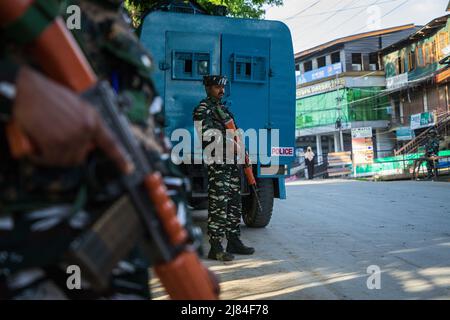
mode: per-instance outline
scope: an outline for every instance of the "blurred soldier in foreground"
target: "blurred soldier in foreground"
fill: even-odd
[[[48,71],[35,54],[22,50],[45,34],[57,13],[50,1],[36,0],[22,16],[13,17],[0,6],[0,17],[9,17],[11,21],[0,19],[5,42],[1,43],[0,100],[0,149],[0,297],[10,299],[106,298],[111,299],[145,299],[150,297],[148,286],[149,253],[153,249],[142,243],[140,223],[125,193],[121,176],[134,174],[136,168],[129,157],[108,126],[100,112],[73,91],[48,78],[41,69]],[[172,199],[178,204],[175,209],[185,226],[190,223],[184,200],[185,187],[183,178],[168,161],[169,146],[162,132],[161,100],[157,97],[150,77],[151,59],[135,38],[118,10],[120,1],[73,1],[82,9],[81,30],[74,30],[74,35],[100,80],[108,81],[117,95],[119,108],[127,114],[133,134],[145,148],[145,160],[152,164],[152,169],[163,174]],[[15,158],[8,128],[11,121],[29,137],[33,152],[25,157]],[[69,286],[68,271],[73,262],[79,262],[91,271],[88,280],[83,279],[81,287]],[[194,247],[199,234],[195,227],[189,227],[187,236]],[[169,261],[178,254],[179,250],[163,254],[165,261]],[[98,267],[117,260],[111,271]],[[54,54],[59,55],[58,44],[54,43]],[[64,79],[77,85],[75,74],[73,79]],[[90,100],[98,99],[98,94],[91,95]],[[187,237],[179,237],[179,245]],[[98,269],[107,275],[96,274]],[[32,19],[37,14],[43,19]],[[68,66],[75,62],[67,59]],[[85,269],[81,268],[83,277]]]

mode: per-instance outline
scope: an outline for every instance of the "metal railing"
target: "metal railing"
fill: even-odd
[[[436,125],[428,128],[415,138],[406,144],[401,148],[399,150],[395,150],[394,152],[395,156],[417,152],[418,148],[427,140],[428,132],[433,128],[437,129],[438,132],[446,127],[450,120],[450,111],[446,111],[441,113],[437,114],[437,118]]]
[[[374,171],[367,175],[369,176],[390,177],[397,179],[415,179],[421,176],[425,176],[428,174],[426,164],[427,157],[426,159],[423,154],[409,155],[404,154],[401,159],[389,160],[376,163],[377,164],[392,164],[390,168],[386,168],[379,171]],[[436,170],[435,172],[436,176],[446,174],[450,174],[450,156],[447,155],[443,156],[435,157],[435,162],[434,162]],[[361,172],[358,176],[364,176]]]
[[[450,156],[437,156],[429,158],[422,157],[415,159],[412,167],[412,171],[410,168],[411,179],[414,180],[418,179],[421,176],[428,176],[427,162],[430,161],[433,163],[432,172],[433,170],[433,180],[438,179],[440,173],[444,171],[448,174],[450,170]],[[440,160],[446,160],[445,162]]]

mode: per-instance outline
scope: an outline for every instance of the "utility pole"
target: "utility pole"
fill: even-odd
[[[336,121],[336,126],[335,126],[339,131],[339,138],[340,146],[339,151],[344,151],[343,137],[342,128],[341,106],[341,103],[343,99],[344,98],[340,96],[339,91],[339,83],[338,78],[339,76],[340,75],[336,74],[336,89],[337,87],[336,93],[337,91],[336,98],[338,114],[338,117]]]

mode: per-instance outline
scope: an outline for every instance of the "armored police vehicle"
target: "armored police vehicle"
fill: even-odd
[[[175,129],[185,128],[195,135],[194,125],[192,115],[193,110],[205,96],[202,80],[204,75],[213,74],[223,74],[229,79],[224,100],[234,115],[238,127],[244,130],[251,129],[266,129],[267,135],[259,135],[258,139],[268,139],[269,147],[249,150],[252,158],[257,159],[253,164],[262,210],[260,210],[252,193],[248,187],[244,176],[242,180],[243,220],[249,227],[265,227],[271,219],[274,198],[286,199],[286,194],[284,178],[288,175],[294,158],[295,136],[295,71],[292,41],[289,29],[282,22],[262,20],[229,18],[222,16],[202,14],[194,11],[189,14],[175,10],[151,11],[143,19],[140,32],[141,41],[153,54],[155,69],[153,75],[158,91],[164,102],[166,122],[166,133],[170,138]],[[206,168],[199,164],[182,164],[183,168],[191,180],[192,192],[192,206],[197,207],[204,206],[207,200],[207,181]],[[270,145],[271,135],[275,129],[279,129],[279,143]],[[274,164],[261,161],[265,157],[277,157],[278,163]],[[201,157],[201,151],[192,147],[193,157]]]

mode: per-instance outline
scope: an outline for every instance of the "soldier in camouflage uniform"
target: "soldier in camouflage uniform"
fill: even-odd
[[[430,158],[437,156],[439,152],[439,139],[436,131],[433,127],[428,134],[428,139],[425,145],[425,156],[427,164],[427,178],[430,179],[435,175],[434,170],[435,172],[435,161]]]
[[[223,150],[223,158],[213,153],[212,155],[216,160],[212,163],[208,163],[208,232],[211,248],[207,257],[215,260],[230,261],[234,259],[233,253],[240,254],[253,254],[255,249],[243,245],[240,239],[240,225],[242,210],[240,191],[241,184],[240,179],[240,169],[237,164],[226,164],[226,155],[227,139],[232,143],[227,144],[236,147],[231,154],[238,153],[237,146],[231,138],[227,138],[225,124],[219,114],[221,112],[230,118],[234,119],[230,111],[221,102],[227,81],[224,76],[204,76],[204,83],[207,96],[193,111],[193,120],[197,123],[201,122],[201,128],[197,127],[200,137],[214,136],[214,142],[219,147],[215,150]],[[222,247],[221,240],[225,235],[228,240],[226,251]],[[202,141],[203,150],[208,144]],[[220,132],[220,135],[214,134]]]
[[[120,262],[111,276],[110,290],[100,294],[86,290],[67,290],[54,286],[56,280],[65,285],[67,274],[62,267],[64,254],[75,239],[94,223],[122,192],[118,185],[119,173],[111,160],[125,173],[130,167],[107,127],[103,125],[94,109],[72,92],[50,80],[38,71],[31,68],[27,56],[22,57],[13,50],[2,54],[13,58],[3,60],[0,51],[0,84],[3,89],[0,97],[0,298],[30,298],[35,299],[54,298],[107,298],[111,299],[134,298],[149,298],[149,258],[143,255],[138,247]],[[139,43],[118,10],[121,1],[113,0],[106,1],[80,0],[65,3],[79,5],[82,11],[81,29],[72,32],[94,69],[99,79],[109,81],[116,92],[128,100],[128,116],[133,125],[133,131],[146,147],[148,157],[156,169],[168,178],[166,184],[178,206],[178,213],[186,214],[183,176],[168,161],[169,147],[161,129],[164,121],[161,108],[161,99],[156,95],[150,75],[152,59]],[[3,129],[10,117],[29,128],[26,132],[33,139],[41,153],[41,159],[25,159],[18,161],[11,158]],[[88,153],[92,141],[103,148],[103,152]],[[68,127],[73,127],[72,134],[58,145],[53,142],[65,137]],[[44,118],[29,116],[30,111],[40,108]],[[189,227],[191,238],[198,237],[198,230]],[[18,108],[26,97],[29,107],[23,110]],[[50,130],[38,126],[41,119]],[[17,96],[10,94],[15,83]],[[60,116],[60,121],[45,120],[50,115],[53,120]],[[8,44],[15,45],[15,39],[8,39]],[[57,111],[67,105],[66,113]],[[40,137],[45,134],[47,141]],[[43,292],[51,294],[47,298]],[[36,95],[33,99],[30,92]]]

